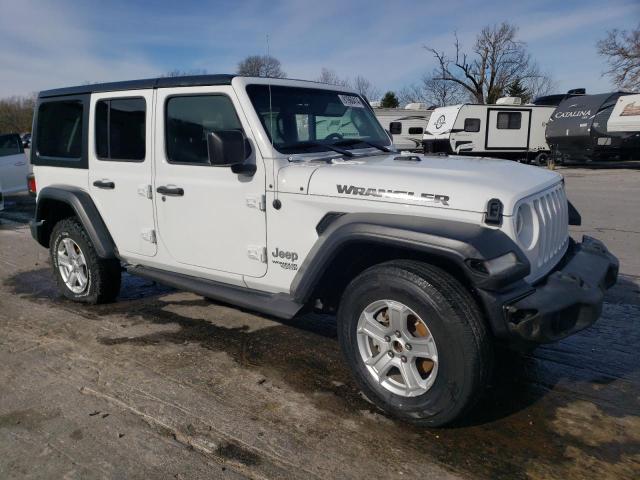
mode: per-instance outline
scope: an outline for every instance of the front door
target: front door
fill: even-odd
[[[212,166],[209,161],[207,147],[207,133],[219,130],[241,130],[250,137],[250,129],[231,86],[157,89],[156,160],[154,190],[160,244],[172,261],[183,265],[229,273],[258,277],[266,274],[266,220],[264,208],[265,178],[264,164],[253,142],[249,141],[250,151],[246,162],[256,163],[257,171],[251,176],[233,173],[230,167]]]
[[[529,143],[529,130],[531,111],[525,109],[521,110],[509,109],[492,109],[488,109],[486,146],[487,150],[527,150]]]
[[[127,254],[150,256],[156,255],[156,245],[151,184],[152,180],[153,138],[153,90],[137,90],[128,92],[92,94],[89,136],[89,188],[93,199],[120,253],[126,257]]]

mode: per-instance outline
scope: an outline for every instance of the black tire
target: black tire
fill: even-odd
[[[50,241],[50,255],[56,281],[60,290],[66,298],[78,302],[96,304],[112,302],[118,295],[121,284],[121,265],[117,259],[100,259],[89,237],[81,223],[74,216],[60,221],[53,228]],[[74,293],[65,283],[59,270],[57,254],[59,244],[66,238],[73,240],[83,253],[86,263],[87,277],[88,281],[86,287],[82,292]]]
[[[549,155],[546,153],[541,152],[537,154],[533,161],[534,164],[538,166],[546,166],[549,162]]]
[[[432,427],[442,426],[462,416],[473,406],[488,383],[493,364],[493,343],[477,304],[466,288],[451,275],[439,268],[420,262],[405,260],[397,260],[373,266],[356,277],[348,286],[343,295],[338,312],[338,331],[340,344],[357,383],[367,398],[380,408],[394,416],[415,423]],[[437,345],[438,359],[438,368],[434,384],[423,394],[412,397],[402,396],[385,389],[369,372],[359,351],[357,336],[357,326],[361,313],[369,304],[384,299],[401,302],[415,312],[424,322],[430,331]]]

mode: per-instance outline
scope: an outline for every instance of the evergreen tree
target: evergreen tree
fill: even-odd
[[[520,79],[516,79],[506,88],[506,94],[511,97],[519,97],[522,99],[522,103],[527,103],[531,100],[529,91],[522,83]]]
[[[384,108],[395,108],[399,107],[399,101],[396,95],[393,91],[387,91],[381,100],[381,107]]]

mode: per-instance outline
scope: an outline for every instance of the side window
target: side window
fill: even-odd
[[[423,134],[424,132],[424,128],[420,127],[411,127],[407,130],[410,135],[414,135]]]
[[[402,123],[400,122],[391,122],[389,125],[389,129],[391,134],[401,134],[402,128]]]
[[[19,136],[14,134],[8,135],[0,135],[0,157],[18,154],[23,152],[22,147]]]
[[[479,132],[480,130],[480,123],[481,125],[480,119],[476,118],[466,118],[464,122],[464,131],[467,132]]]
[[[52,157],[67,159],[79,159],[82,154],[83,118],[83,103],[79,101],[55,101],[42,103],[38,109],[36,148],[39,156]]]
[[[102,160],[131,161],[144,161],[146,148],[145,143],[145,131],[146,103],[144,98],[127,98],[125,99],[117,99],[101,100],[96,103],[95,118],[96,154]]]
[[[521,112],[499,112],[497,116],[497,129],[521,129]]]
[[[207,145],[207,133],[223,130],[243,130],[232,102],[226,95],[195,95],[170,97],[166,102],[165,125],[166,147],[167,160],[171,163],[205,165],[209,164]]]

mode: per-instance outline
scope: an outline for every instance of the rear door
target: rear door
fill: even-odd
[[[127,92],[92,94],[89,134],[89,188],[92,197],[120,253],[147,256],[155,256],[156,250],[155,227],[151,185],[152,181],[153,139],[153,90],[136,90]]]
[[[28,165],[26,156],[23,149],[20,137],[16,134],[9,134],[5,135],[0,135],[0,183],[5,194],[10,193],[15,193],[27,190],[26,179],[28,172]]]
[[[489,108],[487,114],[486,150],[527,150],[529,143],[529,135],[531,116],[530,110],[526,109],[511,109]]]

